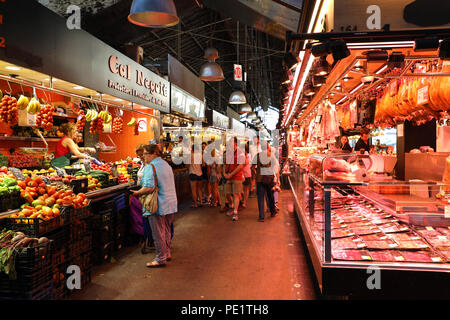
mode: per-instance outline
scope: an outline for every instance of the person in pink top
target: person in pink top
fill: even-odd
[[[251,166],[251,159],[252,161],[251,155],[249,151],[249,145],[248,142],[245,146],[245,151],[246,161],[243,170],[244,181],[243,182],[243,195],[242,206],[243,208],[247,208],[247,201],[248,199],[251,186],[252,175]]]
[[[233,208],[226,215],[232,215],[232,220],[237,222],[238,218],[238,209],[241,196],[243,189],[242,183],[244,178],[243,174],[243,170],[245,162],[245,156],[242,152],[242,150],[238,150],[236,137],[233,137],[228,141],[227,146],[227,152],[231,145],[232,147],[233,153],[232,155],[227,153],[226,160],[225,158],[226,163],[224,167],[224,176],[227,180],[225,188],[227,194],[231,194],[233,198]]]

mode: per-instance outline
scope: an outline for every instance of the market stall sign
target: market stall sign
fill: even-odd
[[[148,124],[147,118],[139,118],[137,119],[138,127],[138,132],[147,132]]]
[[[334,32],[361,32],[381,30],[386,24],[390,24],[390,31],[412,29],[435,28],[448,28],[450,25],[450,16],[448,13],[448,2],[440,0],[430,0],[428,1],[418,0],[334,0]]]
[[[214,110],[212,110],[212,115],[213,119],[212,120],[213,126],[224,129],[229,129],[229,121],[230,121],[228,117]]]
[[[169,82],[83,30],[71,30],[67,28],[66,20],[42,5],[36,1],[16,0],[12,1],[0,1],[1,13],[5,18],[2,25],[0,36],[7,40],[5,49],[0,51],[0,59],[65,81],[147,107],[169,113]],[[33,79],[40,81],[44,79]]]
[[[231,130],[235,133],[239,135],[244,136],[245,134],[245,128],[246,130],[245,124],[244,124],[237,120],[233,118],[231,120],[232,126]]]
[[[234,80],[237,81],[242,81],[243,79],[242,65],[236,64],[234,64]]]
[[[181,113],[189,116],[195,120],[203,120],[205,116],[205,103],[197,99],[174,85],[171,85],[171,110]]]

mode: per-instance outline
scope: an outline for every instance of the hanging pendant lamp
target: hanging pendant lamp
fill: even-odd
[[[178,24],[180,19],[177,15],[176,8],[173,0],[133,0],[133,1],[128,19],[131,23],[141,26],[146,27],[158,28],[163,27],[169,27]]]
[[[229,104],[245,104],[247,103],[246,98],[243,92],[239,90],[237,90],[232,92],[229,98]]]
[[[247,102],[246,104],[240,105],[238,109],[238,113],[242,114],[251,112],[253,111],[251,107]]]
[[[225,79],[222,68],[214,61],[219,57],[217,49],[213,48],[206,48],[204,58],[210,61],[201,66],[199,78],[200,80],[208,82],[211,81],[221,81]]]

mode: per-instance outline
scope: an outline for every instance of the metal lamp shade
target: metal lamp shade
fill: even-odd
[[[253,119],[257,119],[257,114],[254,112],[249,112],[247,115],[247,119],[251,120]]]
[[[133,0],[133,1],[128,19],[131,23],[141,26],[146,27],[153,27],[153,28],[174,26],[179,23],[179,19],[177,15],[176,8],[173,0]]]
[[[238,113],[242,114],[252,112],[252,110],[251,106],[247,103],[242,105],[238,108]]]
[[[245,104],[247,103],[246,98],[243,92],[242,92],[238,90],[233,92],[232,92],[229,99],[229,104]]]
[[[200,72],[199,79],[203,81],[221,81],[225,79],[222,68],[216,63],[211,61],[206,63],[201,67]]]
[[[205,51],[204,58],[208,60],[212,60],[213,61],[219,58],[218,50],[214,48],[207,48]]]

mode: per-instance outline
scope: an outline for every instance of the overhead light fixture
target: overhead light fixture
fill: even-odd
[[[12,66],[7,66],[4,68],[10,70],[14,71],[18,71],[22,69],[20,67]]]
[[[424,51],[428,50],[437,49],[439,46],[439,39],[436,37],[432,37],[434,38],[424,38],[416,39],[414,42],[414,51]]]
[[[173,0],[133,0],[133,1],[128,19],[131,23],[144,27],[158,28],[163,27],[169,27],[178,24],[180,20],[177,15],[176,8]]]
[[[446,38],[448,39],[444,39],[440,44],[439,49],[439,58],[443,60],[450,60],[450,38]]]
[[[330,66],[326,59],[326,56],[323,56],[315,62],[313,69],[314,71],[314,75],[319,76],[323,76],[329,74],[330,70]]]
[[[297,65],[298,61],[297,60],[292,53],[288,52],[286,52],[284,56],[284,60],[286,67],[290,70],[294,69]]]
[[[334,61],[336,62],[350,56],[350,52],[344,40],[336,40],[330,43],[330,50],[333,56]]]
[[[252,112],[252,108],[247,102],[246,104],[240,105],[238,109],[238,113],[243,114],[247,113]]]
[[[386,50],[369,50],[371,51],[366,51],[362,53],[367,56],[367,62],[378,61],[384,61],[388,60],[388,54]]]
[[[335,89],[339,91],[342,90],[342,85],[339,83],[337,83],[335,87]]]
[[[80,90],[81,89],[85,89],[81,86],[76,86],[74,87],[73,88],[73,89]]]
[[[216,82],[218,81],[222,81],[225,79],[222,68],[214,61],[219,58],[217,49],[213,48],[206,48],[204,58],[210,61],[201,66],[199,78],[200,80],[208,82],[212,81]]]
[[[304,94],[307,96],[311,96],[315,95],[315,91],[314,88],[311,83],[309,83],[305,85]]]
[[[358,64],[359,65],[355,65],[353,68],[354,71],[359,71],[357,72],[362,71],[364,70],[364,67],[362,65]]]
[[[354,78],[352,77],[347,75],[341,79],[344,79],[342,80],[346,82]]]
[[[327,82],[326,81],[326,80],[324,76],[314,76],[313,75],[312,80],[313,85],[315,88],[320,87]]]
[[[243,92],[239,90],[237,90],[232,92],[229,98],[229,104],[246,104],[247,102],[246,98]]]
[[[388,67],[392,69],[397,68],[403,68],[405,65],[405,55],[400,52],[393,52],[389,55],[388,62]]]

